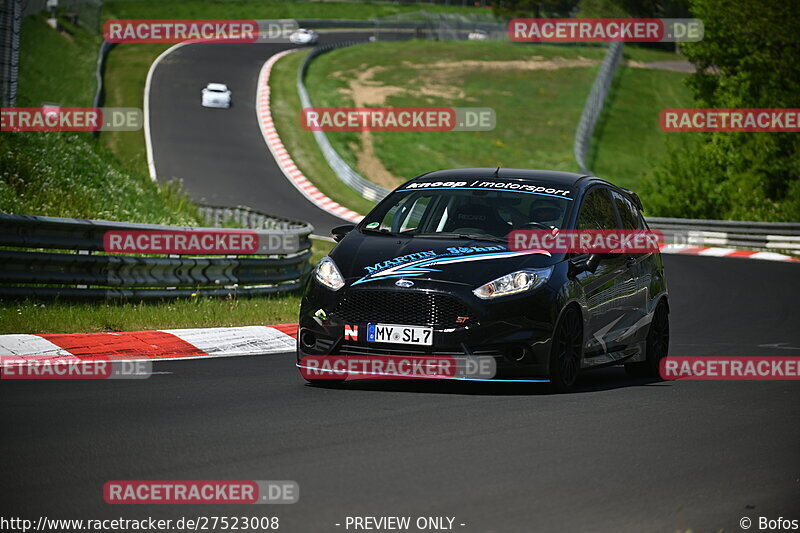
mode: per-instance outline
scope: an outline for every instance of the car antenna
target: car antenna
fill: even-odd
[[[499,173],[500,167],[498,166],[495,171],[493,175],[495,178],[499,177]]]

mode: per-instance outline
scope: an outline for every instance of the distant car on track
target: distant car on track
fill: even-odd
[[[486,40],[490,37],[489,36],[487,32],[483,30],[474,30],[468,34],[468,40]]]
[[[320,35],[316,31],[307,29],[300,28],[295,31],[290,35],[289,39],[291,43],[296,44],[316,44]]]
[[[548,379],[557,391],[571,389],[581,369],[624,363],[629,375],[658,376],[659,361],[668,354],[669,330],[667,291],[661,253],[596,253],[521,252],[508,249],[508,234],[514,230],[647,230],[637,195],[596,177],[563,172],[507,169],[464,169],[432,172],[412,179],[388,195],[359,224],[336,227],[332,233],[339,244],[317,265],[305,288],[300,310],[298,340],[298,363],[306,356],[403,355],[489,356],[495,358],[498,375]]]
[[[230,108],[232,101],[231,92],[225,84],[217,83],[209,83],[202,91],[202,105],[205,107]]]

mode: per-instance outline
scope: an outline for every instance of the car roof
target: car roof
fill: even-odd
[[[413,179],[411,181],[419,180],[424,181],[434,179],[438,180],[475,179],[494,179],[539,182],[546,182],[563,187],[575,187],[576,183],[584,178],[588,177],[587,175],[569,172],[525,169],[501,168],[474,168],[452,169],[429,172]]]
[[[210,90],[219,91],[225,91],[227,90],[227,86],[225,84],[217,83],[208,83],[206,88]]]

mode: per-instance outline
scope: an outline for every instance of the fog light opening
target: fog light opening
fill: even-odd
[[[302,345],[306,348],[311,348],[315,347],[316,343],[316,337],[312,331],[304,330],[300,336],[300,341]]]

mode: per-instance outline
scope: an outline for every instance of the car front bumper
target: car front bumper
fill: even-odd
[[[356,289],[346,287],[338,291],[330,291],[311,279],[301,304],[298,335],[298,362],[305,356],[409,356],[494,357],[499,377],[521,376],[546,378],[554,325],[558,315],[555,293],[546,285],[531,292],[486,301],[473,296],[470,288],[462,285],[418,280],[414,289],[400,289],[389,283]],[[433,327],[433,345],[395,344],[366,341],[368,324],[388,324]],[[447,312],[426,312],[410,301],[418,299],[411,293],[422,294],[429,307],[445,307],[442,302],[447,301]],[[349,304],[354,300],[361,303],[361,308],[353,309]]]

